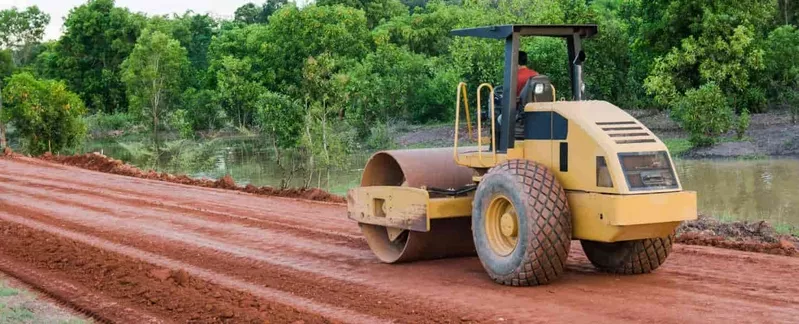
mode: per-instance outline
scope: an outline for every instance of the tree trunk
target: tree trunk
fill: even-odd
[[[328,150],[327,140],[326,133],[326,100],[323,99],[323,109],[322,124],[323,146],[324,151],[328,166],[329,168],[330,162],[330,158]]]
[[[790,24],[789,19],[788,13],[789,9],[789,0],[783,0],[783,4],[782,9],[784,16],[785,21],[785,25],[786,25]]]
[[[309,171],[309,177],[306,183],[305,187],[309,187],[311,183],[313,175],[314,169],[314,152],[312,136],[310,129],[311,118],[310,107],[309,107],[306,98],[306,121],[305,126],[306,136],[308,137],[309,155],[309,163],[308,167]]]
[[[2,86],[2,81],[0,81],[0,150],[4,149],[7,145],[6,134],[6,128],[5,124],[2,120],[3,110]]]

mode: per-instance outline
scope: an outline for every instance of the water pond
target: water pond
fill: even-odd
[[[196,177],[218,178],[228,173],[240,184],[280,186],[284,181],[290,186],[301,186],[308,183],[342,195],[347,189],[359,185],[361,170],[371,153],[367,151],[351,156],[340,166],[329,172],[314,173],[292,170],[290,166],[296,163],[307,163],[306,159],[290,152],[281,153],[281,167],[277,164],[275,151],[267,144],[255,137],[217,139],[199,144],[192,142],[178,142],[170,144],[166,149],[169,157],[156,164],[150,152],[139,144],[128,144],[111,141],[90,142],[84,149],[88,151],[102,151],[107,155],[128,161],[144,169],[150,168],[173,173],[183,173]],[[768,220],[776,224],[799,226],[799,159],[764,159],[760,160],[676,160],[677,170],[684,188],[699,192],[699,212],[730,220]]]

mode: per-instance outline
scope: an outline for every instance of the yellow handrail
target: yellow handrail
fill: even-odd
[[[482,83],[477,90],[477,109],[476,113],[478,117],[477,127],[478,147],[478,159],[482,162],[482,130],[480,117],[481,115],[481,91],[484,87],[488,87],[489,91],[489,117],[491,120],[491,145],[494,165],[496,165],[497,161],[495,137],[495,107],[493,99],[494,95],[494,90],[493,86],[487,83]]]
[[[453,155],[454,159],[458,164],[458,154],[459,128],[459,123],[461,99],[461,93],[463,96],[462,102],[463,101],[467,124],[468,136],[470,139],[472,136],[472,131],[470,118],[468,106],[467,90],[467,86],[465,82],[460,82],[457,87],[456,92],[456,111],[454,143],[454,150]]]
[[[552,88],[553,96],[553,102],[556,102],[557,101],[556,92],[555,86],[552,84],[550,84],[551,88]]]

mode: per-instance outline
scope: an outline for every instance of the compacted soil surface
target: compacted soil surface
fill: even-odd
[[[488,278],[476,256],[396,265],[380,264],[372,255],[355,224],[346,219],[346,208],[343,204],[267,196],[240,191],[201,187],[97,172],[30,158],[0,158],[0,270],[64,305],[88,315],[98,322],[141,323],[316,323],[339,322],[368,323],[396,322],[411,323],[441,322],[598,323],[640,322],[651,323],[791,323],[799,319],[799,258],[678,244],[667,262],[652,275],[616,276],[597,272],[587,260],[578,244],[573,244],[566,271],[560,280],[543,287],[516,288],[497,285]]]

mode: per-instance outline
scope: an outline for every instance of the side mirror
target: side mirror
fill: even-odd
[[[582,65],[585,60],[586,60],[586,55],[584,51],[580,50],[580,51],[573,61],[573,64],[578,65]]]

